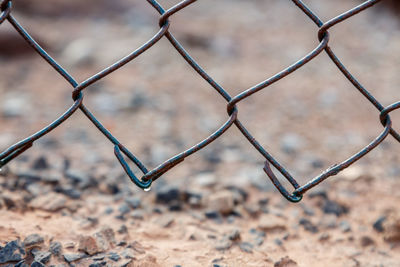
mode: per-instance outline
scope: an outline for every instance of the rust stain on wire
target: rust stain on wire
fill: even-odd
[[[316,24],[318,28],[317,35],[318,45],[302,58],[271,77],[245,90],[233,97],[202,68],[185,49],[169,30],[170,24],[169,18],[198,0],[185,0],[166,10],[155,0],[146,0],[160,14],[159,23],[160,29],[144,44],[129,54],[98,73],[79,83],[54,59],[42,48],[11,14],[12,0],[5,0],[1,2],[0,24],[7,20],[32,48],[66,80],[71,84],[73,104],[61,115],[45,127],[32,135],[14,144],[0,153],[0,168],[33,146],[34,142],[47,134],[64,122],[79,108],[94,125],[114,146],[114,154],[133,183],[144,190],[148,189],[154,181],[179,164],[183,162],[185,158],[202,149],[220,137],[234,124],[243,135],[261,155],[265,160],[264,171],[281,194],[291,202],[299,202],[302,198],[303,194],[326,179],[339,173],[373,150],[389,135],[400,142],[400,134],[392,128],[392,122],[389,114],[400,107],[400,101],[385,107],[350,73],[329,46],[329,29],[381,1],[379,0],[370,0],[329,20],[324,22],[308,7],[300,0],[291,0],[297,7]],[[381,134],[358,152],[342,162],[332,166],[305,184],[300,186],[295,178],[254,138],[238,118],[238,111],[236,104],[261,90],[265,90],[269,86],[299,69],[322,53],[324,50],[340,71],[369,102],[376,107],[379,112],[379,118],[384,128]],[[83,103],[84,96],[83,91],[96,82],[130,62],[145,52],[164,37],[166,38],[188,64],[213,88],[227,101],[227,120],[219,129],[197,144],[167,160],[152,170],[148,170],[142,162],[122,144],[112,134],[89,110]],[[271,165],[285,177],[294,189],[292,193],[285,188],[274,174]],[[133,162],[143,173],[142,177],[138,177],[134,174],[129,165],[127,159]]]

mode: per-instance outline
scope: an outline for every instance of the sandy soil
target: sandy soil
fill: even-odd
[[[299,204],[289,203],[277,192],[263,171],[263,159],[234,127],[218,140],[186,160],[155,183],[150,192],[144,192],[130,183],[114,156],[113,147],[78,110],[67,122],[39,141],[28,151],[2,169],[0,175],[0,266],[51,266],[400,266],[399,159],[400,146],[391,136],[380,146],[350,168],[313,189]],[[252,133],[302,184],[335,163],[342,161],[374,139],[382,130],[377,110],[363,98],[341,74],[324,53],[295,73],[240,103],[239,116]],[[162,40],[147,52],[124,67],[85,90],[85,104],[113,134],[151,169],[170,157],[198,142],[218,128],[227,118],[225,101],[191,69],[166,40]],[[171,18],[171,31],[190,53],[230,94],[234,95],[273,75],[309,52],[318,44],[316,26],[289,1],[203,1],[195,3]],[[48,1],[22,1],[15,3],[13,14],[30,33],[79,81],[84,80],[142,44],[158,30],[158,14],[144,1],[117,1],[112,5],[104,1]],[[4,22],[0,27],[0,148],[4,149],[45,125],[72,104],[71,87],[22,41],[8,23]],[[350,70],[385,106],[399,100],[400,26],[396,11],[380,4],[331,29],[330,45]],[[305,1],[325,21],[357,5],[360,1],[311,1]],[[400,124],[400,113],[393,112],[392,119],[395,127]],[[159,1],[167,8],[175,1]],[[13,250],[14,259],[5,252]]]

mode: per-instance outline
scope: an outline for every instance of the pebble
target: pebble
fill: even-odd
[[[34,256],[35,261],[42,263],[47,263],[49,262],[51,257],[51,253],[47,251],[38,251],[34,253],[32,253]]]
[[[227,215],[233,211],[234,207],[234,198],[232,192],[225,190],[224,191],[220,191],[213,194],[208,198],[207,203],[208,207],[215,210],[219,212],[223,215]]]
[[[287,256],[286,256],[282,258],[278,261],[274,263],[274,267],[294,267],[298,266],[298,264]]]
[[[91,186],[92,185],[96,185],[96,183],[91,183],[91,181],[89,175],[80,171],[68,169],[65,173],[65,177],[71,180],[71,181],[74,185],[78,185],[80,189],[85,189]]]
[[[131,210],[129,205],[127,203],[123,203],[118,207],[118,211],[119,211],[121,215],[124,215],[130,212],[130,210]]]
[[[109,214],[113,213],[114,209],[111,207],[107,207],[104,212],[104,213],[109,215]]]
[[[303,226],[306,231],[313,233],[317,233],[319,232],[318,227],[313,224],[310,220],[303,218],[301,220],[300,218],[299,224]]]
[[[120,260],[121,258],[117,253],[111,252],[108,254],[108,258],[116,262]]]
[[[121,253],[121,256],[126,259],[131,259],[135,258],[135,253],[133,249],[127,248],[128,249],[124,249]]]
[[[221,214],[217,211],[211,210],[209,211],[205,211],[205,213],[204,213],[206,217],[206,218],[211,219],[213,219],[218,220],[216,219],[221,219]]]
[[[170,227],[174,222],[175,221],[173,216],[167,215],[166,215],[162,217],[158,220],[158,223],[161,227],[166,228]]]
[[[15,241],[8,242],[4,247],[0,249],[0,264],[10,262],[14,262],[22,260],[26,254],[25,250],[19,240],[13,240]]]
[[[123,225],[116,231],[120,234],[124,234],[128,233],[128,229],[126,225]]]
[[[286,221],[283,218],[272,215],[265,215],[261,216],[260,219],[259,218],[260,223],[258,226],[259,229],[265,232],[281,232],[286,230],[287,229],[286,225]]]
[[[139,220],[143,220],[144,218],[144,214],[143,210],[135,210],[131,212],[130,215],[133,219]]]
[[[98,253],[105,252],[108,247],[108,246],[105,242],[101,242],[101,241],[91,236],[81,236],[80,235],[79,240],[78,250],[82,251],[90,255],[93,255]]]
[[[218,241],[216,247],[215,245],[215,249],[220,251],[227,250],[231,248],[233,244],[233,242],[227,238],[223,238],[223,239]]]
[[[69,254],[63,254],[64,259],[69,263],[82,259],[87,257],[87,255],[83,253],[73,253]]]
[[[236,230],[232,230],[229,234],[227,234],[228,239],[235,242],[240,240],[241,239],[240,232],[238,229],[234,229]]]
[[[360,243],[362,247],[365,247],[370,246],[375,244],[375,242],[371,237],[367,236],[362,236],[360,240]]]
[[[253,245],[251,243],[247,242],[243,242],[239,243],[239,248],[244,252],[248,253],[252,253],[253,251],[252,252],[253,248]]]
[[[228,186],[224,189],[226,189],[232,192],[233,194],[234,201],[235,205],[245,202],[248,198],[248,193],[243,189],[236,186]]]
[[[44,264],[40,262],[35,260],[35,262],[34,260],[31,264],[31,267],[45,267],[45,265]]]
[[[141,200],[139,198],[135,197],[128,197],[130,198],[126,198],[125,201],[132,209],[136,209],[141,207]]]
[[[72,199],[80,199],[81,197],[81,192],[76,189],[77,188],[72,187],[69,185],[59,185],[61,186],[57,186],[55,189],[56,192],[61,193],[68,197]]]
[[[24,239],[23,244],[26,248],[29,248],[42,245],[44,242],[44,238],[38,234],[31,234]]]
[[[43,210],[53,212],[57,211],[63,208],[65,208],[66,202],[66,197],[58,193],[56,193],[50,192],[50,193],[36,197],[35,199],[30,202],[30,206],[34,208]]]
[[[313,208],[308,205],[307,205],[303,203],[300,204],[300,205],[305,215],[310,216],[314,216],[315,214],[315,212]]]
[[[62,251],[62,246],[60,242],[59,242],[54,241],[50,243],[49,247],[49,251],[54,255],[60,255]]]
[[[347,221],[341,221],[339,224],[339,228],[341,229],[343,233],[346,233],[351,231],[351,226],[349,222]]]
[[[384,239],[386,242],[393,243],[400,243],[400,217],[398,213],[393,214],[389,215],[383,223],[384,235]]]
[[[378,218],[373,224],[373,229],[378,232],[381,233],[385,232],[384,231],[383,225],[386,219],[386,216],[382,216]]]
[[[156,194],[156,202],[162,204],[166,204],[170,203],[174,201],[180,201],[180,192],[178,188],[176,187],[166,186],[162,188],[158,190],[158,191]]]
[[[339,203],[332,200],[327,199],[324,203],[322,207],[322,211],[326,214],[334,214],[339,217],[340,216],[348,213],[349,212],[349,208]]]
[[[42,156],[38,158],[33,162],[32,167],[35,170],[44,170],[49,168],[49,165],[47,161],[46,157]]]

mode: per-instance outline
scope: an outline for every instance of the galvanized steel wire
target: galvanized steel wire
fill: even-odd
[[[66,80],[70,83],[73,89],[72,94],[73,103],[67,110],[54,121],[39,131],[9,147],[0,154],[0,168],[31,147],[35,141],[49,133],[69,118],[75,111],[80,110],[114,146],[115,155],[132,182],[142,189],[148,189],[152,183],[168,171],[183,162],[185,158],[202,149],[223,135],[234,124],[265,160],[264,171],[281,194],[290,201],[297,202],[301,200],[304,193],[326,179],[339,173],[373,150],[389,135],[400,142],[400,134],[392,128],[392,122],[389,114],[400,107],[400,101],[387,106],[382,105],[346,68],[335,54],[329,45],[329,29],[341,22],[374,5],[381,0],[370,0],[329,20],[324,22],[308,7],[300,0],[291,0],[317,27],[317,36],[319,43],[313,50],[291,65],[264,81],[232,97],[228,92],[207,73],[185,49],[169,30],[170,24],[169,18],[197,0],[185,0],[166,10],[155,0],[147,0],[150,5],[160,14],[159,23],[160,30],[150,39],[131,53],[103,70],[80,83],[74,78],[53,58],[43,49],[12,15],[12,0],[6,0],[1,3],[0,24],[7,20],[34,50]],[[351,83],[379,112],[379,118],[384,130],[375,139],[357,153],[342,162],[332,166],[305,184],[300,186],[295,178],[253,137],[244,125],[238,118],[238,111],[237,104],[261,90],[265,90],[269,86],[299,69],[322,53],[324,51],[340,71]],[[84,92],[87,88],[111,73],[119,69],[139,56],[149,49],[162,38],[166,38],[193,69],[213,88],[227,101],[227,120],[220,128],[199,143],[167,160],[155,168],[150,170],[114,136],[103,125],[89,110],[83,103]],[[272,170],[271,165],[284,176],[294,189],[291,193],[280,182]],[[135,175],[128,163],[128,158],[140,169],[143,174],[140,178]]]

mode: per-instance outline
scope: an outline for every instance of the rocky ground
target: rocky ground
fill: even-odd
[[[78,110],[70,119],[0,171],[0,266],[279,266],[400,266],[400,190],[399,145],[389,136],[384,143],[350,168],[313,189],[297,204],[288,203],[275,189],[263,171],[263,159],[233,127],[225,135],[156,181],[149,192],[142,191],[129,181],[113,154],[113,147]],[[254,135],[302,184],[330,166],[347,158],[376,137],[382,129],[378,119],[379,114],[343,77],[326,55],[321,55],[293,74],[239,104],[239,117]],[[151,169],[170,157],[201,140],[220,126],[227,118],[224,100],[188,66],[166,40],[162,40],[147,52],[123,68],[85,90],[85,104],[113,134]],[[263,1],[201,0],[171,18],[171,31],[210,74],[233,95],[267,78],[306,54],[317,45],[317,28],[289,1]],[[158,30],[157,13],[144,1],[70,1],[16,1],[13,14],[21,23],[77,80],[82,81],[139,46]],[[0,148],[4,149],[42,127],[71,104],[71,88],[22,41],[6,21],[0,27]],[[400,26],[393,3],[387,8],[380,4],[331,29],[331,47],[360,81],[386,106],[398,100],[400,49]],[[360,1],[311,1],[305,1],[325,21],[357,5]],[[393,112],[392,118],[395,128],[399,124],[400,113]],[[168,8],[175,1],[159,1]]]

